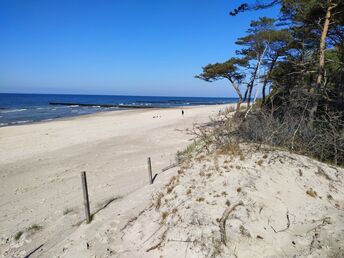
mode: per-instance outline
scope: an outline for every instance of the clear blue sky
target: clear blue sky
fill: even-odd
[[[276,14],[276,9],[262,12],[248,12],[232,18],[228,12],[243,1],[236,0],[78,0],[0,0],[0,92],[39,93],[65,93],[139,95],[174,96],[235,96],[234,92],[226,81],[207,83],[192,77],[201,72],[201,67],[212,62],[223,61],[234,55],[236,38],[243,36],[250,22],[263,14],[272,16]]]

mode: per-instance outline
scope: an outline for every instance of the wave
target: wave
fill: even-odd
[[[15,125],[25,124],[33,122],[33,120],[21,120],[23,121],[10,122],[4,123],[0,123],[0,127]]]
[[[11,109],[9,110],[1,110],[0,113],[7,113],[20,112],[28,110],[26,109]]]
[[[31,120],[25,120],[23,121],[19,121],[13,122],[10,124],[23,124],[28,123],[33,121]]]

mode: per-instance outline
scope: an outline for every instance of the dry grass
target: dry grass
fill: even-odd
[[[261,159],[262,160],[258,160],[256,163],[260,166],[262,165],[264,161]]]
[[[310,189],[306,191],[306,194],[314,198],[318,197],[317,196],[317,192],[315,191],[311,188]]]
[[[206,157],[204,154],[200,154],[202,155],[199,155],[196,157],[195,158],[196,161],[199,162],[203,161]]]
[[[162,212],[162,216],[161,214],[162,218],[162,222],[163,221],[169,216],[169,212],[166,211]]]
[[[220,147],[219,152],[219,154],[226,155],[240,156],[241,157],[244,159],[243,151],[242,150],[239,143],[228,143]]]
[[[203,197],[199,197],[195,200],[198,202],[202,202],[206,199]]]
[[[303,173],[301,169],[299,169],[298,173],[299,171],[299,176],[303,176]]]
[[[162,199],[164,196],[165,195],[161,192],[159,192],[156,196],[154,204],[155,208],[158,209],[161,207],[161,203]]]

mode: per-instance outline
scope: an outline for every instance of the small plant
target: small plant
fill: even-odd
[[[27,230],[29,232],[35,232],[41,230],[43,227],[40,225],[36,224],[32,224],[32,226],[31,224]]]
[[[242,225],[240,227],[240,233],[245,237],[251,238],[251,235],[247,229]]]
[[[240,188],[242,187],[238,187],[236,191],[239,193],[240,193],[242,189]]]
[[[63,215],[66,215],[74,211],[74,209],[70,208],[65,208],[63,212]]]
[[[173,214],[176,214],[178,210],[177,208],[173,208],[172,211]]]
[[[169,216],[169,212],[165,211],[162,213],[162,219],[163,221]]]
[[[317,192],[315,191],[311,188],[310,189],[306,191],[306,194],[314,198],[318,197],[317,196]]]
[[[263,159],[259,160],[256,162],[260,167],[263,163],[263,160],[261,160]]]
[[[203,197],[198,197],[196,200],[196,201],[201,202],[202,202],[206,199]]]
[[[299,169],[298,173],[299,171],[299,176],[303,176],[303,173],[301,169]]]
[[[159,209],[160,208],[162,199],[164,195],[162,192],[159,192],[156,197],[154,206],[155,206],[156,209]]]
[[[19,231],[15,234],[14,238],[17,242],[23,234],[25,232],[21,231]]]
[[[167,191],[168,194],[172,192],[174,188],[175,187],[168,187],[166,191]]]

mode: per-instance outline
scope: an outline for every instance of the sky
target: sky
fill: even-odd
[[[276,16],[277,12],[276,8],[257,12],[249,12],[233,17],[228,12],[240,4],[242,0],[61,0],[0,0],[0,93],[41,93],[123,95],[227,97],[236,97],[235,93],[227,81],[205,82],[193,77],[202,72],[202,66],[215,62],[222,62],[235,55],[236,46],[234,41],[239,37],[244,36],[250,22],[260,16]]]

